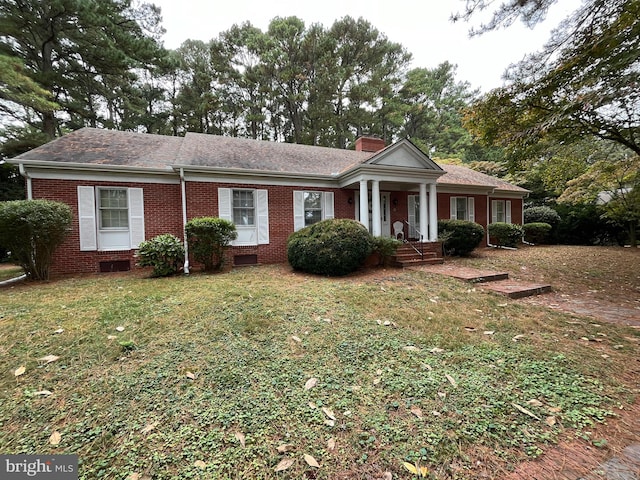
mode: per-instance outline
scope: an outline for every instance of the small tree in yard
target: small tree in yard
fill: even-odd
[[[195,260],[203,264],[205,271],[209,271],[218,270],[222,268],[224,261],[224,251],[237,236],[235,224],[230,221],[224,219],[212,217],[199,217],[191,220],[186,224],[185,229],[189,250]]]
[[[169,234],[162,234],[151,239],[140,243],[138,252],[136,254],[139,266],[153,266],[153,276],[160,277],[172,275],[178,272],[185,258],[185,251],[182,242],[176,236]]]
[[[28,278],[32,280],[48,280],[54,251],[64,240],[68,234],[72,219],[71,209],[66,204],[47,200],[17,200],[19,201],[0,202],[0,242],[11,254],[12,259],[23,268]]]

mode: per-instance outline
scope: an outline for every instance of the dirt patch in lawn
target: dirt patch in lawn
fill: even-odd
[[[537,246],[520,248],[516,250],[495,249],[489,248],[477,249],[470,258],[449,258],[446,262],[469,267],[507,271],[513,280],[551,284],[553,293],[528,298],[526,302],[580,315],[590,316],[598,320],[629,325],[640,326],[640,249],[612,247],[562,246]]]

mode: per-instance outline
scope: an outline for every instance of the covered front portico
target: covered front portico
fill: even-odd
[[[410,237],[422,242],[436,242],[438,237],[437,224],[437,215],[438,209],[436,187],[437,179],[446,172],[408,140],[398,142],[385,149],[369,160],[341,176],[341,187],[354,189],[355,217],[375,236],[393,236],[392,224],[399,221],[403,223],[405,237]]]

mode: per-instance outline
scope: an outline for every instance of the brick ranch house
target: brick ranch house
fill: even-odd
[[[523,199],[528,191],[498,179],[460,166],[438,165],[406,138],[386,147],[380,139],[365,137],[356,140],[356,151],[191,133],[178,137],[84,128],[11,159],[25,178],[28,199],[48,199],[68,203],[74,214],[71,234],[55,254],[52,272],[58,274],[127,270],[135,264],[134,253],[140,242],[163,233],[171,233],[182,239],[184,224],[192,217],[215,216],[233,221],[239,234],[230,251],[235,265],[286,262],[286,240],[292,232],[321,219],[346,218],[359,220],[376,236],[393,236],[401,231],[405,238],[437,243],[437,220],[453,218],[475,221],[486,228],[488,223],[499,221],[522,223]]]

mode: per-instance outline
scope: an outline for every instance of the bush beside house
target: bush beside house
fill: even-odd
[[[335,276],[345,275],[354,271],[361,266],[373,250],[373,238],[368,231],[360,222],[349,219],[328,219],[298,230],[289,236],[287,243],[287,251],[288,261],[294,269],[316,274]]]
[[[545,244],[548,242],[552,228],[550,224],[542,222],[535,222],[533,223],[527,223],[523,225],[524,235],[525,241],[535,244]]]
[[[185,249],[180,239],[170,234],[161,234],[147,241],[141,242],[139,249],[136,255],[139,259],[137,264],[142,267],[149,266],[153,267],[153,276],[158,277],[169,276],[178,273],[185,259]]]
[[[440,220],[438,223],[438,231],[440,239],[443,244],[443,248],[446,255],[467,256],[482,243],[485,232],[482,226],[473,222],[462,220]]]
[[[520,243],[524,233],[523,229],[520,225],[502,222],[498,222],[488,225],[488,231],[491,241],[496,245],[502,247],[515,247]]]
[[[19,200],[15,201],[0,202],[0,244],[10,252],[12,260],[22,267],[27,277],[32,280],[48,280],[54,252],[58,246],[62,244],[69,233],[72,220],[72,213],[70,207],[64,203],[47,200]]]
[[[213,217],[200,217],[194,218],[187,222],[185,229],[189,251],[195,260],[203,265],[205,271],[209,271],[220,270],[224,263],[224,254],[225,250],[237,236],[236,226],[229,220]]]

